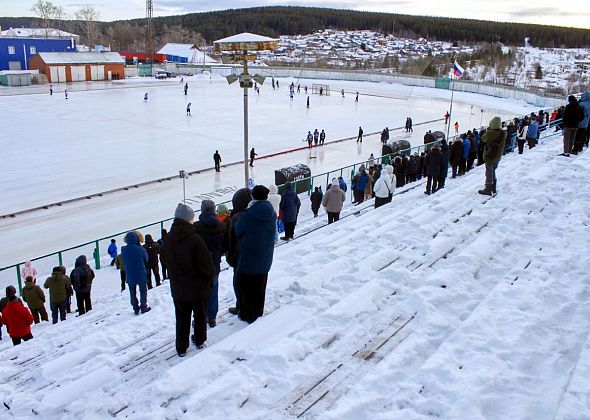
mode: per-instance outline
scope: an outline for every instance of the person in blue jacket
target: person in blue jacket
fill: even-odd
[[[533,119],[529,125],[528,130],[526,135],[526,139],[530,150],[531,149],[534,148],[536,144],[539,132],[539,126],[536,120],[537,119]]]
[[[301,203],[299,198],[294,190],[293,190],[291,182],[286,182],[279,206],[280,211],[285,230],[285,236],[280,238],[283,240],[288,240],[293,239],[294,231]]]
[[[466,171],[467,165],[467,161],[470,151],[471,145],[469,140],[466,135],[463,135],[462,146],[462,151],[460,163],[459,168],[459,175],[464,175]]]
[[[112,260],[110,264],[112,266],[114,266],[115,262],[118,253],[117,244],[116,246],[116,241],[114,238],[112,239],[107,251]]]
[[[251,323],[264,314],[265,293],[268,276],[272,263],[275,244],[274,240],[277,216],[268,198],[269,190],[262,185],[257,185],[252,192],[253,199],[248,206],[241,214],[235,228],[235,232],[239,240],[239,251],[237,264],[239,300],[239,316],[241,320]]]
[[[131,304],[136,315],[150,311],[151,309],[147,304],[147,278],[146,265],[148,261],[148,255],[146,251],[140,244],[138,235],[134,232],[128,232],[125,237],[125,241],[127,245],[122,247],[121,252],[126,273],[126,281],[129,287],[130,297]],[[137,297],[137,288],[139,285],[140,297],[139,303]]]

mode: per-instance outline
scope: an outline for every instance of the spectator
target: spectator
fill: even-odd
[[[285,182],[284,190],[280,202],[279,207],[281,214],[282,220],[285,226],[285,236],[280,239],[289,241],[287,240],[293,239],[294,232],[301,203],[299,198],[294,190],[293,190],[291,182]]]
[[[29,275],[26,279],[22,294],[23,299],[27,304],[33,316],[35,324],[40,323],[40,319],[44,321],[48,321],[48,315],[45,306],[45,295],[41,287],[33,283],[33,278]]]
[[[112,239],[107,251],[112,260],[110,264],[112,266],[114,266],[118,251],[116,243],[116,241],[114,238]]]
[[[276,223],[276,214],[267,199],[269,191],[266,187],[259,185],[252,192],[253,199],[236,224],[235,231],[240,243],[240,249],[237,268],[238,274],[238,284],[240,304],[240,310],[239,315],[240,319],[249,323],[253,322],[264,313],[265,293],[268,275],[272,264],[274,249],[274,234]],[[285,198],[283,193],[282,203]]]
[[[268,200],[270,202],[274,209],[276,214],[279,215],[279,208],[281,200],[281,195],[278,194],[278,189],[276,185],[272,183],[269,187],[269,191]],[[277,228],[275,234],[275,241],[279,240],[278,239],[278,233],[280,232],[279,228],[280,224],[280,222],[277,218]]]
[[[95,276],[94,272],[87,263],[86,256],[82,255],[75,260],[75,268],[70,274],[71,283],[75,292],[78,309],[78,316],[82,315],[91,310],[92,309],[91,298],[91,290],[92,282]]]
[[[524,148],[524,146],[527,140],[526,139],[528,132],[528,120],[525,119],[521,125],[521,126],[518,132],[517,142],[518,144],[518,154],[523,154]]]
[[[135,314],[150,312],[151,308],[147,304],[147,292],[149,279],[146,271],[149,271],[149,251],[140,245],[139,239],[136,233],[132,231],[127,233],[124,240],[127,245],[123,246],[121,252],[125,272],[126,282],[129,286],[130,298],[130,302]],[[139,302],[137,298],[137,289],[139,286],[140,297]],[[146,246],[148,236],[151,240],[151,235],[146,235]]]
[[[449,161],[452,168],[452,178],[456,178],[461,160],[462,146],[462,140],[457,136],[453,141],[450,146]]]
[[[340,213],[342,209],[346,196],[346,194],[339,187],[337,178],[333,178],[331,186],[324,195],[322,200],[322,204],[326,211],[328,216],[328,224],[332,223],[339,220]]]
[[[578,125],[584,120],[584,112],[573,95],[568,96],[568,105],[566,105],[563,115],[563,127],[564,138],[563,142],[564,146],[564,153],[561,155],[569,157],[569,155],[572,150],[576,136]]]
[[[164,244],[165,253],[170,277],[171,292],[175,307],[176,327],[176,350],[179,357],[184,357],[189,346],[189,340],[191,325],[191,318],[194,317],[194,334],[191,338],[197,348],[202,349],[207,338],[207,307],[212,281],[215,274],[215,270],[211,256],[202,238],[196,234],[193,226],[194,218],[194,211],[187,205],[179,203],[175,211],[173,224]]]
[[[167,234],[167,230],[162,228],[161,233],[161,238],[157,241],[160,247],[160,264],[162,268],[162,280],[164,280],[168,279],[168,275],[166,262],[165,257],[163,250],[163,246],[165,238]]]
[[[161,249],[159,244],[155,242],[150,234],[145,235],[145,243],[143,247],[146,251],[148,256],[147,267],[147,289],[153,289],[152,278],[152,272],[154,275],[156,283],[156,287],[161,285],[161,280],[159,270],[158,257],[160,253]]]
[[[347,191],[347,185],[342,176],[340,176],[339,178],[338,176],[339,188],[346,193]]]
[[[381,170],[381,175],[375,183],[374,187],[375,201],[375,209],[391,201],[393,193],[395,190],[395,186],[392,182],[392,180],[385,168]]]
[[[310,197],[311,205],[311,209],[315,217],[319,216],[318,215],[319,209],[321,205],[323,197],[323,195],[319,187],[315,187],[313,192],[311,193]]]
[[[483,190],[479,190],[478,193],[485,195],[491,195],[496,193],[497,181],[495,171],[501,158],[504,149],[507,136],[507,133],[501,129],[501,120],[499,117],[495,117],[490,121],[489,128],[482,137],[481,140],[485,145],[483,156],[485,164],[485,187]]]
[[[369,180],[369,176],[366,172],[364,164],[359,167],[359,172],[353,177],[353,181],[351,181],[353,192],[354,200],[353,204],[359,204],[364,201],[365,193],[365,189],[367,184]]]
[[[33,265],[31,261],[29,260],[30,261],[26,261],[24,266],[21,270],[21,279],[25,279],[30,276],[33,278],[33,284],[36,284],[37,277],[38,273],[36,269]]]
[[[449,159],[450,152],[449,151],[449,147],[445,139],[442,139],[440,143],[441,147],[441,152],[443,156],[444,160],[443,166],[441,170],[438,187],[440,189],[445,187],[446,179],[448,175]]]
[[[66,268],[61,266],[59,267],[54,267],[50,277],[45,280],[44,288],[49,289],[49,307],[51,310],[51,321],[55,324],[57,324],[57,314],[59,311],[59,319],[65,322],[68,303],[68,295],[71,295],[70,291],[73,285],[70,282],[70,278],[66,274]]]
[[[477,139],[475,135],[475,130],[469,133],[467,138],[470,144],[467,161],[466,171],[470,171],[474,167],[474,163],[477,158],[478,148],[478,143]],[[441,152],[444,154],[443,146],[441,144]]]
[[[459,175],[463,175],[466,173],[467,167],[467,160],[470,152],[470,148],[471,146],[466,134],[462,134],[462,150],[460,163],[459,168]]]
[[[576,135],[573,152],[575,154],[582,151],[584,145],[587,145],[588,132],[588,127],[590,119],[590,91],[585,91],[581,96],[579,103],[581,109],[584,117],[578,125],[578,129]]]
[[[16,290],[14,286],[11,285],[6,288],[6,296],[7,300],[2,312],[2,323],[7,326],[7,330],[12,340],[14,346],[21,344],[22,340],[27,341],[33,338],[30,327],[34,320],[34,319],[31,313],[16,296]]]
[[[367,182],[365,186],[364,192],[364,201],[368,200],[372,198],[373,184],[373,179],[371,175],[367,173]]]
[[[250,189],[244,188],[235,192],[232,201],[232,205],[231,224],[229,238],[229,248],[226,256],[226,260],[233,269],[233,283],[234,293],[236,297],[236,306],[228,308],[230,313],[236,315],[239,313],[239,296],[238,283],[237,266],[239,254],[239,240],[235,232],[235,227],[242,213],[246,210],[252,198]]]
[[[125,291],[126,277],[125,267],[124,263],[123,258],[121,254],[118,254],[115,260],[116,269],[120,271],[121,288],[121,292]]]
[[[425,194],[429,195],[436,192],[439,188],[438,182],[440,178],[440,174],[444,167],[444,157],[441,152],[441,148],[439,144],[436,144],[428,153],[426,156],[425,161],[427,168],[427,183],[426,187]]]
[[[229,241],[225,224],[217,219],[215,212],[215,203],[210,200],[203,200],[201,204],[201,212],[199,216],[199,221],[194,223],[195,232],[202,238],[211,256],[215,272],[213,278],[207,306],[207,322],[210,328],[216,327],[216,319],[219,307],[218,300],[218,280],[220,271],[221,257],[227,250]]]
[[[413,155],[412,154],[409,158],[408,163],[406,169],[406,183],[410,183],[416,181],[418,165]]]
[[[526,139],[528,144],[529,150],[535,147],[537,141],[538,135],[538,131],[539,127],[538,123],[536,119],[533,119],[530,123],[527,130]]]

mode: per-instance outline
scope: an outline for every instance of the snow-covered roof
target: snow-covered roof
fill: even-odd
[[[125,59],[122,56],[115,52],[100,53],[98,52],[42,52],[38,54],[46,64],[102,64],[125,63]]]
[[[204,59],[205,64],[210,63],[218,63],[218,61],[212,58],[199,49],[196,45],[192,44],[172,43],[168,43],[156,53],[161,54],[173,55],[187,58],[189,62],[194,63],[203,63]]]
[[[10,28],[7,30],[1,31],[1,36],[6,37],[27,37],[52,38],[79,38],[79,35],[74,34],[57,29],[53,28]]]
[[[272,42],[279,41],[279,39],[272,38],[251,33],[247,32],[239,34],[221,39],[213,42],[216,44],[225,43],[245,43],[266,42]]]

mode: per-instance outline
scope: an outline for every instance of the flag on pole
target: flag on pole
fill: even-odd
[[[453,69],[453,73],[456,77],[460,78],[463,74],[464,73],[464,69],[458,64],[456,60],[455,59]]]

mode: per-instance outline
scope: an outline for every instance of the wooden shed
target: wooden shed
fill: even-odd
[[[49,82],[54,83],[82,81],[117,80],[125,78],[125,59],[116,52],[62,52],[64,53],[43,52],[35,55],[29,61],[29,69],[37,69],[48,77]]]

